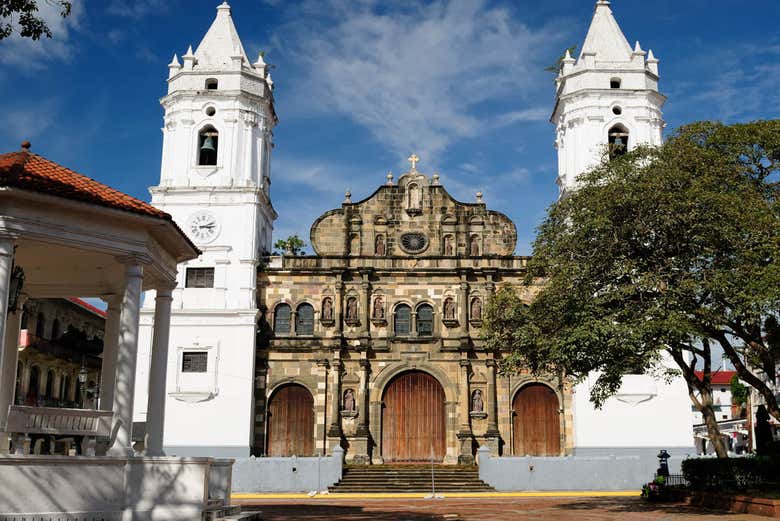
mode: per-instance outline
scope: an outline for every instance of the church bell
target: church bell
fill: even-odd
[[[200,149],[201,153],[205,152],[212,153],[216,153],[216,147],[215,149],[213,138],[210,136],[206,136]]]

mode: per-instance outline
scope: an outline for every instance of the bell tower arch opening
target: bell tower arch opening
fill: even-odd
[[[217,164],[218,149],[219,141],[219,133],[212,125],[207,125],[198,133],[198,165],[203,166],[213,166]]]

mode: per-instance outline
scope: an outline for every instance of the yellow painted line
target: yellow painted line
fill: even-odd
[[[547,497],[637,497],[641,491],[634,491],[538,491],[516,492],[485,492],[439,493],[446,498],[524,498]],[[423,498],[428,494],[422,493],[342,493],[320,494],[313,496],[303,493],[233,493],[231,499],[317,499],[321,500],[334,499],[383,499],[406,498]]]

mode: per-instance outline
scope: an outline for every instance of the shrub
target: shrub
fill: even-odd
[[[682,472],[693,490],[731,489],[742,490],[750,488],[763,488],[777,483],[777,467],[780,462],[776,458],[762,457],[748,457],[746,458],[698,458],[687,459],[682,462]]]

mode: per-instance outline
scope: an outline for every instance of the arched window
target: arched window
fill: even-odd
[[[22,313],[20,321],[20,329],[24,330],[28,329],[29,313],[29,312],[25,307],[22,311]]]
[[[59,396],[61,401],[70,401],[70,376],[65,374],[62,378],[61,383],[60,392]]]
[[[296,316],[296,326],[295,330],[297,335],[313,335],[314,331],[314,311],[313,306],[307,303],[303,303],[298,306]]]
[[[51,331],[50,340],[55,340],[60,337],[61,332],[60,327],[60,323],[58,319],[55,319],[53,322],[51,327]]]
[[[38,338],[43,338],[45,333],[45,316],[41,311],[37,315],[36,323],[35,334]]]
[[[610,88],[613,89],[620,89],[621,87],[621,79],[619,78],[611,78],[610,81]]]
[[[217,165],[217,155],[219,134],[215,128],[209,125],[203,128],[199,133],[198,146],[198,164],[204,166]]]
[[[30,373],[28,387],[26,405],[37,406],[39,393],[40,370],[38,366],[34,366],[30,369]]]
[[[287,304],[280,304],[275,308],[274,315],[274,333],[277,335],[285,335],[290,334],[291,330],[290,328],[291,322],[291,307]]]
[[[217,90],[218,88],[218,80],[215,78],[209,78],[205,80],[205,85],[206,89],[211,90]]]
[[[428,337],[433,335],[433,307],[427,304],[422,304],[417,309],[416,331],[419,336]]]
[[[615,125],[610,129],[608,134],[609,152],[610,159],[623,155],[627,152],[629,144],[629,132],[621,125]]]
[[[395,308],[394,321],[394,334],[397,336],[405,336],[409,335],[411,328],[411,307],[402,303]]]

